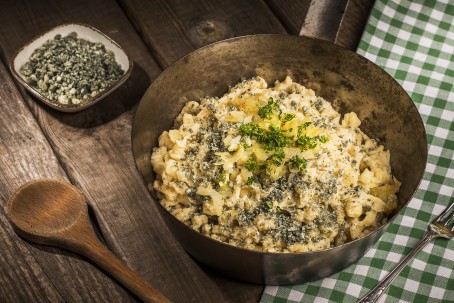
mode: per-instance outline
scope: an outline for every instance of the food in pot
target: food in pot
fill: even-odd
[[[388,217],[397,207],[397,193],[401,184],[392,174],[390,164],[390,153],[374,139],[368,137],[359,127],[361,123],[354,111],[341,116],[328,101],[316,95],[314,91],[292,81],[289,77],[270,88],[262,77],[255,77],[240,82],[221,97],[205,98],[187,103],[178,116],[172,129],[161,134],[158,147],[154,148],[150,159],[157,176],[154,185],[162,205],[177,218],[195,230],[212,238],[238,247],[269,252],[303,252],[320,250],[337,246],[366,235],[385,223]]]

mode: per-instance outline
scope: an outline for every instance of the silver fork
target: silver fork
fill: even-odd
[[[450,239],[454,238],[454,197],[447,207],[435,220],[430,223],[426,232],[422,240],[412,250],[405,258],[403,258],[393,270],[389,272],[387,276],[378,284],[361,299],[356,303],[370,303],[377,302],[378,300],[394,279],[402,270],[413,257],[433,239],[439,237]]]

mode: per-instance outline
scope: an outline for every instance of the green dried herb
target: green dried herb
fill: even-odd
[[[25,76],[28,83],[41,94],[53,101],[60,104],[78,104],[90,98],[94,97],[106,89],[113,83],[121,77],[124,73],[120,65],[115,61],[115,57],[113,52],[106,49],[102,43],[96,43],[83,39],[77,37],[77,33],[73,32],[64,37],[57,35],[54,38],[47,41],[40,47],[33,52],[28,61],[20,69],[21,74]]]

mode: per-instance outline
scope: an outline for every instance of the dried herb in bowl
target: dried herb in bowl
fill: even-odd
[[[94,97],[107,88],[124,74],[124,71],[115,59],[114,53],[106,48],[102,43],[95,43],[78,37],[76,32],[73,32],[63,37],[59,34],[52,39],[48,40],[40,47],[33,52],[28,61],[20,69],[20,73],[25,76],[28,83],[38,92],[52,101],[58,104],[72,104],[76,105],[84,101]]]

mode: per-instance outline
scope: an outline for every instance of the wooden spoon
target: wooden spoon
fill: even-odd
[[[66,182],[57,180],[41,179],[29,182],[20,187],[10,198],[7,205],[7,212],[16,232],[24,238],[37,243],[56,246],[78,253],[88,258],[108,272],[145,302],[171,302],[165,296],[147,284],[144,280],[131,270],[122,262],[99,241],[95,233],[89,218],[87,204],[83,195],[77,188]]]

